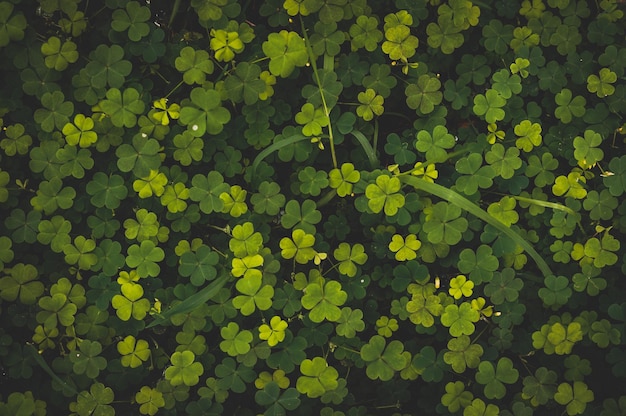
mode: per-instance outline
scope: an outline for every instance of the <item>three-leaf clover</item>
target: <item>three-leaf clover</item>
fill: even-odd
[[[300,364],[300,371],[302,375],[298,377],[296,384],[296,388],[298,392],[305,394],[310,398],[316,398],[322,396],[325,392],[335,390],[338,386],[338,371],[333,367],[328,365],[327,361],[321,357],[315,357],[312,359],[304,359]]]
[[[557,403],[566,406],[567,415],[572,416],[584,413],[587,403],[594,401],[594,395],[593,391],[589,390],[587,385],[581,381],[574,381],[573,384],[565,383],[560,383],[554,396],[554,399]]]
[[[480,319],[480,315],[478,311],[474,310],[469,302],[463,302],[460,306],[453,304],[446,306],[441,317],[441,323],[448,328],[451,335],[455,337],[459,337],[463,335],[470,335],[474,333],[475,329],[474,323]]]
[[[502,96],[500,92],[495,89],[491,88],[487,90],[485,94],[479,94],[474,97],[474,101],[473,112],[478,116],[483,116],[487,123],[495,123],[498,121],[503,120],[505,116],[505,112],[502,108],[506,103],[506,98]]]
[[[119,318],[124,321],[128,321],[132,315],[132,317],[137,320],[142,320],[147,314],[150,309],[151,305],[149,300],[143,297],[144,292],[143,287],[139,284],[130,282],[128,283],[124,283],[121,287],[121,294],[114,295],[111,301],[112,306],[116,309],[116,313]]]
[[[213,63],[210,59],[208,52],[201,50],[196,50],[190,46],[185,46],[179,53],[180,56],[175,59],[175,66],[178,71],[183,73],[183,80],[187,85],[198,84],[202,85],[206,79],[206,75],[209,75],[213,73],[214,67]]]
[[[357,243],[351,247],[349,243],[342,242],[337,249],[336,248],[333,254],[338,263],[338,269],[340,273],[352,277],[356,275],[358,269],[356,265],[364,265],[368,257],[362,244]]]
[[[392,216],[396,214],[400,208],[404,206],[405,202],[405,198],[403,194],[400,193],[401,185],[400,179],[396,177],[393,177],[383,174],[376,177],[375,183],[368,185],[365,190],[365,194],[367,198],[369,207],[374,213],[378,213],[384,210],[385,215]]]
[[[102,351],[102,346],[99,342],[86,339],[79,343],[79,348],[71,352],[69,358],[73,365],[72,368],[73,372],[78,375],[83,374],[92,379],[97,378],[101,370],[104,370],[107,366],[107,359],[99,356]]]
[[[274,288],[267,284],[263,286],[262,276],[258,275],[252,275],[247,277],[243,277],[238,280],[236,284],[236,288],[241,295],[239,295],[233,298],[233,306],[241,311],[241,313],[245,316],[251,315],[257,308],[260,310],[268,310],[272,305],[272,298],[274,295]]]
[[[212,89],[207,90],[203,88],[197,87],[192,90],[190,94],[190,102],[184,99],[180,113],[179,121],[189,129],[194,136],[201,137],[207,132],[214,135],[220,133],[223,129],[224,125],[230,121],[231,117],[230,112],[225,108],[221,106],[221,101],[220,94],[216,91]]]
[[[366,373],[369,378],[373,380],[379,379],[383,381],[391,380],[396,372],[402,370],[410,359],[404,353],[404,346],[400,341],[394,340],[387,344],[385,338],[379,335],[375,335],[370,338],[369,342],[361,347],[360,354],[361,358],[366,362]]]
[[[269,33],[267,41],[263,42],[262,49],[266,56],[270,58],[269,69],[272,75],[279,76],[283,78],[287,77],[293,72],[296,67],[301,67],[307,64],[309,58],[303,38],[298,33],[282,30],[280,32]]]
[[[508,357],[503,357],[498,360],[495,369],[491,361],[482,361],[478,366],[478,371],[475,377],[477,382],[484,385],[484,389],[485,397],[492,399],[500,399],[504,397],[506,393],[506,388],[504,384],[513,384],[518,380],[519,374],[518,370],[514,368],[513,363]]]
[[[118,32],[128,31],[128,36],[130,40],[137,42],[150,33],[150,27],[146,22],[150,19],[151,13],[149,8],[136,1],[130,1],[125,5],[125,9],[117,9],[113,12],[111,25],[112,29]]]
[[[388,246],[391,251],[395,253],[395,259],[399,261],[403,261],[412,260],[417,257],[416,251],[421,247],[422,243],[417,238],[416,234],[411,234],[407,235],[406,239],[400,235],[394,234],[391,241]]]
[[[142,339],[136,339],[133,335],[129,335],[117,343],[117,350],[122,355],[121,364],[125,367],[136,368],[142,365],[150,357],[151,353],[148,342]]]
[[[617,81],[617,74],[608,68],[601,68],[598,75],[594,74],[589,75],[587,79],[587,88],[589,92],[595,93],[600,98],[604,98],[611,95],[615,92],[615,88],[612,84]]]
[[[288,259],[294,258],[294,261],[304,265],[315,258],[316,252],[313,246],[315,243],[315,236],[307,233],[301,229],[296,229],[292,231],[292,237],[283,237],[280,241],[281,254],[283,258]]]
[[[192,351],[177,351],[172,354],[170,358],[171,366],[166,368],[164,374],[165,378],[169,381],[172,386],[184,385],[191,386],[198,384],[199,378],[204,373],[204,366],[199,362],[195,362],[195,355]]]
[[[443,358],[446,363],[450,364],[453,370],[458,373],[463,373],[466,368],[476,368],[481,361],[480,359],[483,354],[483,348],[478,344],[472,343],[470,339],[467,335],[463,335],[457,338],[454,338],[448,341],[447,347],[449,351],[445,352]]]
[[[420,76],[419,76],[416,82],[408,84],[405,90],[406,102],[409,108],[416,110],[422,114],[427,114],[433,112],[436,105],[440,104],[443,98],[443,93],[440,91],[441,87],[441,81],[436,77],[425,74]]]
[[[280,342],[284,341],[285,337],[285,332],[288,326],[288,322],[277,316],[273,316],[270,320],[269,324],[262,324],[259,328],[259,338],[267,341],[269,346],[271,347],[276,345]]]
[[[316,282],[308,284],[305,289],[301,302],[304,308],[309,310],[309,317],[312,321],[317,323],[321,322],[325,319],[332,322],[336,322],[340,319],[342,312],[339,307],[343,305],[347,299],[348,295],[342,288],[341,282],[333,281],[329,281],[324,283],[320,283]]]

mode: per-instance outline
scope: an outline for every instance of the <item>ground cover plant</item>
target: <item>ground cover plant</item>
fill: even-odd
[[[489,1],[447,0],[150,0],[6,0],[0,2],[0,248],[0,415],[328,415],[626,415],[626,283],[626,253],[621,242],[626,232],[626,77],[626,4],[617,0],[499,0]]]

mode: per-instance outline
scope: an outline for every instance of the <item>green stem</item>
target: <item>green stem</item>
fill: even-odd
[[[338,165],[335,150],[332,123],[330,123],[330,110],[327,105],[323,89],[316,62],[316,58],[312,50],[311,44],[301,15],[300,17],[301,27],[310,62],[319,91],[324,111],[326,116],[329,120],[328,126],[329,136],[329,144],[333,166],[336,169]]]
[[[176,16],[178,12],[180,6],[181,0],[175,0],[173,5],[170,17],[168,24],[168,27],[171,27]]]
[[[173,87],[170,91],[164,98],[167,98],[179,88],[184,82],[182,79],[175,87]]]
[[[321,199],[317,201],[316,206],[317,204],[317,209],[329,203],[334,197],[337,194],[336,189],[332,189],[326,193]]]
[[[378,119],[376,118],[374,121],[374,125],[373,142],[372,146],[375,153],[377,152],[378,139],[379,127]]]

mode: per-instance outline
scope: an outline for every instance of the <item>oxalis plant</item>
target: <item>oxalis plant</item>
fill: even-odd
[[[623,0],[509,0],[272,0],[266,1],[200,0],[148,1],[0,0],[0,211],[0,415],[8,415],[384,415],[626,415],[626,302],[625,293],[626,173],[626,38]]]

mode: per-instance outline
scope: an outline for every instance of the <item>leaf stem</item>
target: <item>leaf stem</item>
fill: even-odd
[[[332,123],[330,123],[330,110],[327,105],[323,89],[316,62],[316,58],[312,50],[311,44],[305,28],[302,16],[300,16],[301,28],[313,72],[319,90],[324,112],[329,121],[328,125],[329,137],[329,143],[332,161],[334,169],[338,167],[334,143],[334,139],[332,127]]]
[[[170,91],[164,98],[167,98],[179,88],[184,82],[184,80],[181,80],[177,85],[173,87]]]

